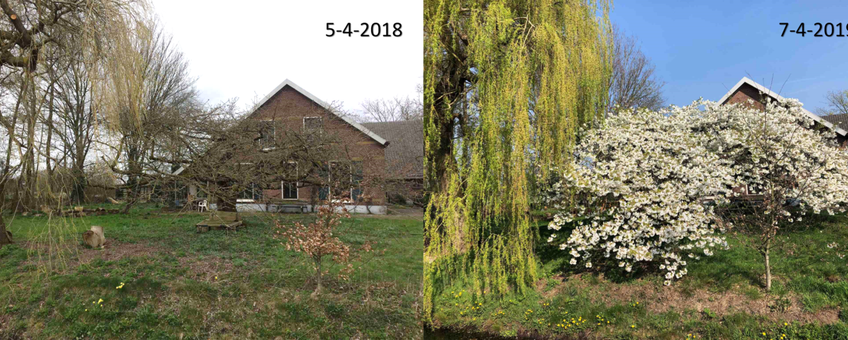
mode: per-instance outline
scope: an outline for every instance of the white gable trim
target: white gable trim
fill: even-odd
[[[286,86],[290,87],[319,105],[347,123],[370,137],[382,145],[388,145],[388,141],[387,141],[373,132],[369,130],[360,124],[347,117],[341,115],[329,106],[330,105],[299,86],[290,80],[286,79],[281,83],[267,95],[255,106],[254,111],[249,114],[252,115],[255,111],[261,107],[272,97]]]
[[[744,77],[738,82],[719,100],[719,104],[724,104],[734,93],[738,91],[741,86],[746,83],[761,92],[781,101],[785,100],[785,98],[765,87],[746,77]],[[818,123],[833,130],[838,134],[845,137],[848,133],[847,131],[839,127],[802,107],[802,111],[811,118]]]

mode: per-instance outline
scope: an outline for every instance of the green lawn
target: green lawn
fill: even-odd
[[[728,235],[730,249],[689,264],[689,274],[668,288],[662,285],[662,273],[641,271],[632,275],[616,269],[603,272],[597,267],[590,271],[569,266],[567,253],[544,243],[538,247],[540,279],[532,292],[522,296],[517,294],[500,298],[473,297],[464,282],[455,282],[435,298],[432,330],[426,333],[424,338],[445,339],[472,338],[463,335],[474,331],[502,337],[626,339],[656,338],[665,339],[707,338],[713,339],[848,339],[848,216],[813,217],[802,225],[780,233],[785,245],[774,251],[772,258],[773,290],[767,293],[762,287],[763,267],[760,253],[740,245],[748,236]],[[542,241],[548,237],[544,222],[540,222]],[[827,248],[835,242],[837,247]]]
[[[308,222],[315,215],[278,215],[258,214],[245,217],[246,227],[238,232],[212,231],[197,235],[193,225],[204,218],[201,214],[164,213],[150,206],[142,206],[127,215],[112,215],[48,220],[44,217],[5,217],[17,243],[0,249],[0,339],[14,338],[189,339],[305,338],[310,339],[387,338],[417,338],[421,336],[420,312],[422,241],[423,222],[420,217],[371,217],[355,215],[341,226],[337,236],[355,247],[370,240],[381,255],[367,255],[354,264],[358,269],[347,282],[332,275],[326,276],[324,293],[317,300],[309,297],[315,286],[311,276],[314,271],[304,255],[287,250],[273,239],[272,216],[290,224],[297,220]],[[92,225],[103,225],[108,242],[105,250],[87,249],[81,245],[81,233]],[[64,245],[51,242],[63,238],[67,240]],[[93,303],[103,299],[102,307]]]

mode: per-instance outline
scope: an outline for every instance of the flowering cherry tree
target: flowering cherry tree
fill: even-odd
[[[665,272],[666,284],[686,274],[687,259],[712,254],[713,248],[726,246],[726,241],[717,232],[718,227],[714,220],[712,207],[703,204],[703,197],[713,196],[727,187],[731,178],[727,162],[707,150],[689,128],[691,120],[686,114],[667,115],[663,112],[644,110],[626,111],[608,119],[602,128],[589,131],[576,149],[576,164],[566,171],[561,182],[554,184],[553,203],[560,211],[549,225],[550,229],[558,230],[569,225],[575,226],[565,242],[560,243],[560,248],[569,251],[572,266],[578,264],[588,267],[599,261],[612,263],[630,272],[638,262],[655,263]],[[553,233],[548,242],[557,242],[558,234]],[[687,114],[696,108],[678,109]]]
[[[712,254],[715,249],[728,247],[722,233],[742,216],[778,216],[791,223],[793,214],[838,210],[846,201],[848,164],[846,154],[831,142],[831,133],[814,129],[812,120],[801,111],[799,102],[790,100],[782,103],[768,103],[765,112],[742,105],[719,105],[715,102],[697,101],[691,105],[658,112],[644,110],[626,111],[608,119],[602,128],[588,131],[575,151],[575,162],[555,185],[549,200],[559,211],[549,225],[549,229],[571,228],[568,237],[562,242],[554,232],[548,241],[569,252],[571,264],[592,267],[593,263],[614,264],[630,272],[636,264],[654,265],[665,272],[666,285],[686,274],[687,261]],[[745,194],[754,192],[764,196],[754,196],[757,208],[743,213],[736,210],[732,218],[721,218],[717,211],[724,211]],[[771,218],[767,229],[746,219],[745,226],[757,230],[767,244],[774,236],[778,223]],[[762,250],[768,262],[768,245]]]
[[[816,125],[813,119],[803,112],[800,101],[791,99],[781,102],[773,101],[766,103],[765,112],[743,106],[729,107],[719,107],[714,103],[709,104],[705,118],[698,130],[706,135],[713,151],[722,158],[732,160],[731,171],[737,183],[743,183],[751,201],[741,209],[728,208],[719,210],[721,219],[733,224],[741,231],[758,236],[745,243],[760,252],[764,259],[765,277],[765,289],[771,290],[770,251],[778,240],[776,236],[781,226],[802,221],[803,215],[810,214],[844,212],[848,197],[848,153],[837,145],[834,132]]]

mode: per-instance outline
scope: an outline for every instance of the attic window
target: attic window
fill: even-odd
[[[273,121],[261,121],[260,124],[260,144],[263,146],[270,146],[274,145],[276,132],[275,129],[275,125]]]
[[[322,117],[303,117],[303,128],[305,133],[320,131],[322,130]]]

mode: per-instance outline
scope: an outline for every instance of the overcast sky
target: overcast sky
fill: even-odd
[[[423,83],[423,6],[421,0],[399,1],[275,1],[247,0],[231,1],[209,0],[152,0],[158,17],[188,60],[202,97],[214,103],[237,96],[242,108],[264,96],[287,78],[326,102],[342,101],[347,110],[359,110],[362,100],[417,95],[416,85]],[[402,37],[362,37],[355,33],[352,37],[341,34],[326,38],[328,22],[333,22],[339,30],[350,21],[352,29],[361,29],[361,22],[402,23]]]

